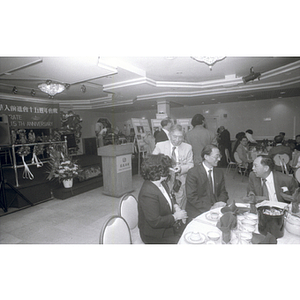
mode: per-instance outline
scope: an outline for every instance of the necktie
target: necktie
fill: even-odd
[[[262,184],[263,196],[267,196],[265,197],[269,198],[267,185],[266,184],[266,179],[262,179],[263,184],[262,182]]]
[[[168,186],[168,185],[165,180],[161,182],[162,185],[169,196],[171,200],[172,206],[172,212],[174,212],[174,200],[173,196],[170,192],[170,190]]]
[[[213,187],[212,174],[211,176],[212,170],[210,170],[209,169],[208,174],[209,188],[212,202],[215,203],[215,197]]]
[[[176,155],[175,151],[176,147],[173,147],[172,150],[171,158],[174,165],[176,165],[177,160],[176,159]]]

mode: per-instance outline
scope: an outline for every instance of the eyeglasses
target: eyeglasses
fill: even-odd
[[[222,156],[223,155],[218,155],[214,156],[210,156],[215,159],[219,159],[220,158],[221,160]]]

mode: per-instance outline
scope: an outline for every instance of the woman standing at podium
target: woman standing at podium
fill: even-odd
[[[156,155],[151,155],[144,159],[141,168],[141,174],[145,181],[143,184],[138,197],[138,207],[139,219],[138,224],[140,232],[140,235],[144,243],[149,244],[170,244],[177,243],[180,237],[176,233],[174,230],[175,223],[186,219],[187,215],[185,211],[180,209],[179,205],[174,201],[165,181],[169,174],[169,170],[172,166],[172,161],[168,156],[161,154]]]

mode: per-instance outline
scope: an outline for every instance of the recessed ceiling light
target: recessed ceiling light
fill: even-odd
[[[281,92],[279,93],[281,94],[285,94],[287,92],[283,91]]]
[[[182,71],[177,71],[176,74],[181,75],[182,73]]]
[[[213,98],[210,100],[214,101],[216,99]]]

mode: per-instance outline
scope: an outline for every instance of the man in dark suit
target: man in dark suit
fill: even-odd
[[[225,187],[225,181],[223,172],[221,169],[215,168],[221,158],[219,149],[213,145],[207,145],[202,149],[201,156],[203,161],[189,170],[187,175],[186,184],[187,202],[186,207],[186,211],[188,215],[189,221],[194,218],[210,209],[226,205],[228,198],[228,194]]]
[[[161,142],[169,140],[169,132],[170,128],[172,125],[172,121],[169,119],[163,119],[161,122],[162,129],[156,134],[155,135],[155,144],[158,144],[156,143]]]
[[[268,156],[262,156],[260,155],[254,160],[253,165],[253,172],[250,173],[249,178],[249,182],[248,186],[247,191],[248,196],[253,195],[260,196],[264,196],[271,201],[285,202],[283,198],[279,193],[283,192],[289,195],[293,194],[298,185],[296,181],[293,177],[280,172],[274,171],[274,163],[272,158]]]

